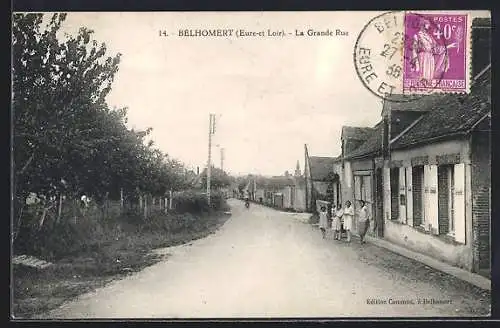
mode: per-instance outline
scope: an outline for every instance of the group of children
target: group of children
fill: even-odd
[[[349,199],[345,204],[345,209],[342,209],[341,204],[337,204],[337,208],[332,207],[332,226],[331,228],[334,234],[334,240],[342,240],[342,225],[347,235],[347,242],[351,242],[351,232],[355,215],[353,207]],[[360,209],[357,216],[358,222],[360,239],[361,243],[365,243],[364,239],[370,225],[370,214],[365,202],[360,199]],[[326,238],[326,232],[328,228],[328,218],[326,206],[322,206],[319,215],[319,226],[321,230],[323,238]]]

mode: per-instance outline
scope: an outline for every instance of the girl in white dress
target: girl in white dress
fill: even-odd
[[[332,219],[333,217],[332,224],[332,229],[334,232],[334,239],[337,240],[341,240],[341,229],[342,221],[343,211],[341,207],[341,204],[338,204],[336,209],[332,207]]]
[[[320,210],[319,217],[319,227],[322,233],[323,240],[325,237],[326,239],[326,231],[328,224],[328,219],[326,209],[323,205]]]
[[[347,242],[351,242],[351,232],[353,224],[354,210],[350,201],[348,201],[350,200],[346,201],[346,207],[344,210],[343,216],[344,220],[344,229],[346,230],[347,238]]]

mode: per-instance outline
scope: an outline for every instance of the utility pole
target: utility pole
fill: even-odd
[[[207,200],[210,207],[210,195],[211,167],[211,151],[212,135],[215,131],[215,115],[210,113],[209,116],[209,131],[208,150],[208,154],[207,175]]]
[[[224,148],[220,148],[221,164],[221,170],[223,173],[224,169],[224,165],[223,167],[224,159]]]
[[[309,203],[310,202],[309,195],[309,184],[308,168],[310,171],[310,169],[308,166],[308,159],[309,161],[308,155],[307,144],[304,144],[305,157],[304,172],[305,182],[305,186],[306,206],[306,212],[309,211],[310,208]]]

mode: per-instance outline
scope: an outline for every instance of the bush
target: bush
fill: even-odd
[[[230,209],[222,192],[215,192],[211,193],[211,203],[209,207],[206,194],[196,191],[185,191],[175,195],[173,200],[174,204],[174,213],[188,213],[199,214],[205,212],[226,210]]]
[[[57,225],[51,219],[38,231],[37,226],[37,217],[27,217],[14,246],[15,253],[33,255],[49,260],[55,260],[68,256],[85,253],[94,254],[101,252],[104,247],[119,243],[135,244],[134,237],[147,239],[155,235],[154,239],[165,240],[165,236],[171,236],[175,234],[187,234],[205,231],[208,227],[214,225],[217,219],[217,212],[229,210],[229,206],[221,193],[214,193],[212,197],[212,205],[210,209],[204,194],[193,192],[186,192],[178,195],[175,200],[175,209],[166,215],[161,212],[155,212],[145,220],[140,214],[128,213],[117,217],[111,216],[104,219],[97,213],[88,214],[85,218],[78,218],[77,223],[70,216],[63,216]]]

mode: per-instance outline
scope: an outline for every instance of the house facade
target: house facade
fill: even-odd
[[[444,95],[428,106],[432,109],[426,114],[405,133],[390,142],[390,156],[384,168],[384,184],[388,186],[388,191],[385,195],[385,239],[473,272],[485,272],[490,270],[490,199],[491,195],[490,128],[490,98],[491,70],[489,66],[475,77],[470,95],[460,98],[454,95]]]
[[[383,180],[386,192],[384,196],[384,239],[459,267],[488,276],[491,270],[490,256],[491,212],[491,87],[490,40],[490,23],[475,19],[473,23],[473,52],[472,69],[473,79],[470,94],[465,96],[451,95],[437,95],[415,104],[426,113],[418,117],[398,134],[385,141],[388,150],[385,155]],[[395,109],[405,105],[392,103],[386,116],[391,116]]]
[[[339,176],[334,173],[333,168],[337,159],[332,157],[309,156],[306,150],[306,163],[304,171],[306,191],[306,207],[309,212],[318,211],[318,201],[327,201],[330,207],[334,197],[333,195],[334,191],[334,182],[339,181]]]
[[[287,176],[277,176],[270,178],[266,187],[267,198],[268,200],[268,205],[281,209],[301,212],[305,211],[305,179],[300,176],[293,176],[289,175]]]
[[[412,103],[387,102],[382,109],[382,120],[372,128],[371,133],[365,142],[349,152],[344,153],[341,165],[334,165],[334,170],[340,177],[342,201],[351,200],[357,213],[359,209],[359,200],[365,200],[373,217],[368,234],[388,241],[470,271],[486,275],[490,273],[491,171],[491,109],[491,69],[489,65],[476,75],[469,95],[460,98],[454,95],[438,95],[426,97]],[[359,233],[356,219],[352,233]]]
[[[336,169],[340,173],[341,181],[342,207],[348,199],[353,205],[355,212],[359,211],[360,200],[365,201],[375,220],[376,206],[375,184],[378,182],[375,177],[375,157],[380,154],[381,134],[381,123],[372,128],[355,127],[345,126],[342,129],[342,153],[340,165],[336,165]],[[358,228],[358,222],[354,219],[352,232],[357,234]],[[369,229],[368,234],[372,234],[373,229]]]

